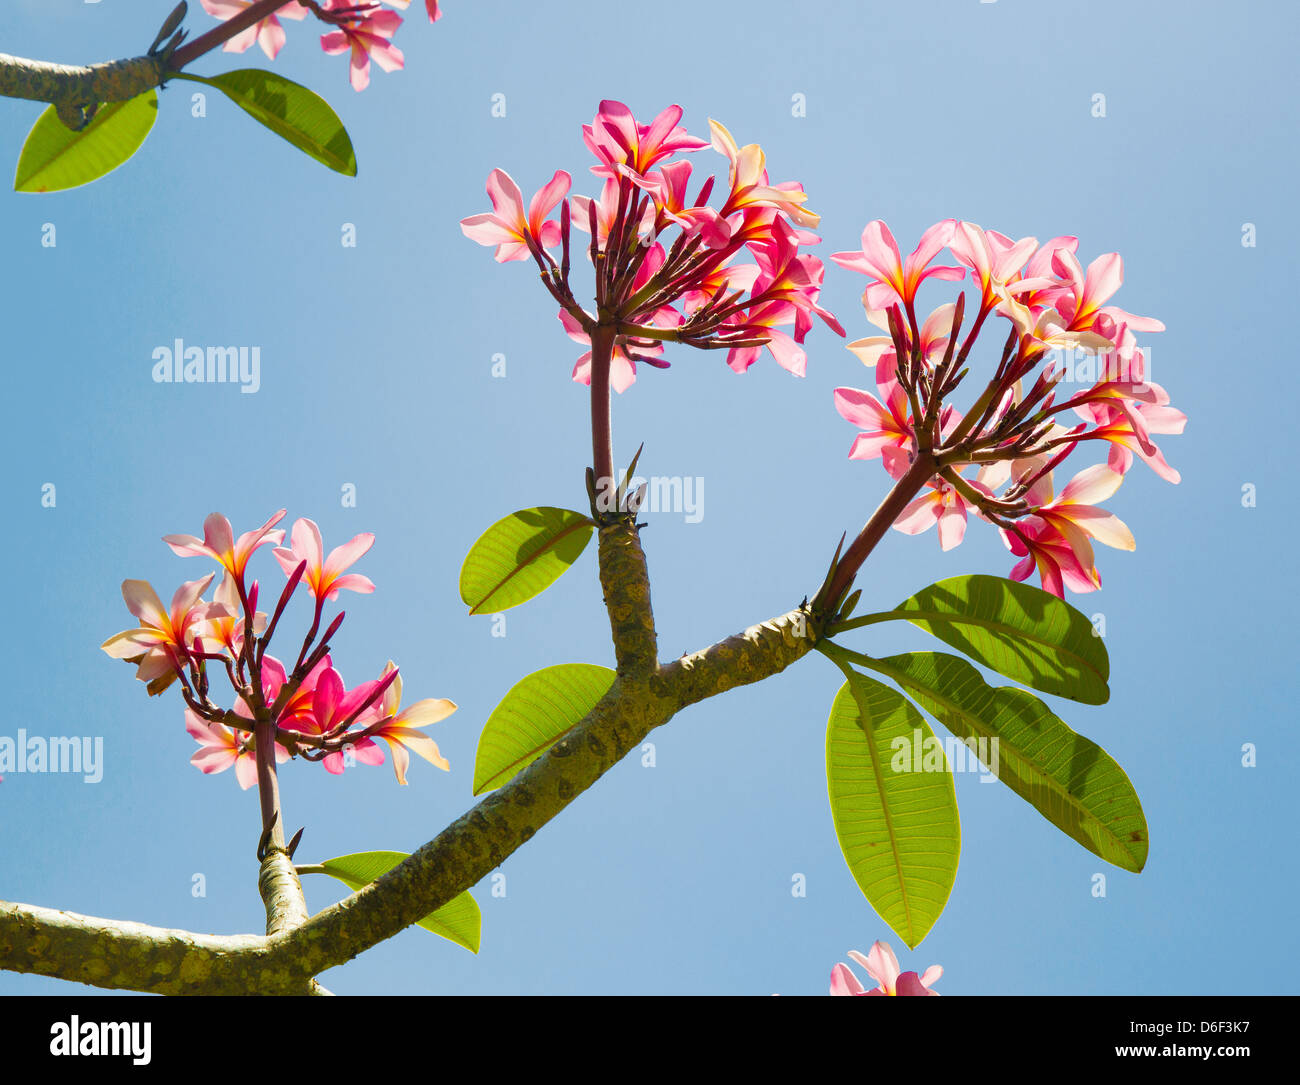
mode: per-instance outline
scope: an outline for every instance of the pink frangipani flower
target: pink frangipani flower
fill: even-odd
[[[560,243],[560,228],[558,223],[545,221],[553,209],[562,201],[569,190],[571,179],[567,172],[558,169],[550,181],[533,196],[525,216],[521,191],[509,174],[502,169],[493,169],[485,187],[494,211],[466,217],[460,224],[464,235],[480,244],[496,246],[495,260],[502,263],[529,258],[529,237],[541,249],[553,248]]]
[[[926,230],[916,248],[904,262],[892,234],[884,222],[877,220],[868,223],[862,234],[862,251],[831,254],[831,259],[843,267],[866,274],[876,280],[864,291],[863,304],[869,310],[882,310],[899,301],[910,308],[921,282],[930,277],[954,281],[960,280],[965,276],[964,268],[951,266],[927,267],[939,252],[953,238],[957,220],[949,219],[935,224]]]
[[[831,977],[830,994],[839,996],[870,995],[936,996],[940,993],[929,988],[943,976],[942,966],[932,965],[919,977],[915,971],[900,972],[896,956],[888,944],[876,941],[867,956],[852,950],[847,954],[863,968],[880,985],[873,989],[867,990],[847,966],[841,963],[834,966]]]
[[[237,782],[246,791],[257,782],[256,751],[254,737],[250,734],[234,731],[219,722],[202,720],[191,708],[185,711],[186,731],[203,747],[191,757],[191,762],[205,774],[219,773],[234,765]],[[290,754],[279,743],[275,743],[275,761],[282,763],[289,760]]]
[[[163,540],[178,556],[208,556],[217,561],[242,585],[244,572],[251,554],[263,544],[280,545],[284,536],[284,530],[271,530],[287,513],[282,508],[259,528],[245,533],[235,541],[230,523],[222,514],[213,513],[205,519],[203,540],[189,535],[166,535]]]
[[[270,15],[230,38],[223,47],[223,51],[243,53],[256,42],[270,59],[274,60],[285,43],[286,36],[278,18],[287,18],[301,22],[309,12],[294,0]],[[227,21],[252,6],[252,0],[200,0],[206,12],[219,20]]]
[[[175,593],[169,609],[164,607],[151,585],[143,580],[124,580],[121,589],[127,608],[141,622],[140,627],[119,633],[108,639],[101,647],[112,658],[138,661],[137,678],[148,683],[183,666],[188,654],[193,648],[195,637],[206,635],[208,617],[227,617],[225,608],[203,603],[200,597],[216,574],[210,573],[206,577],[182,584]]]
[[[602,164],[591,168],[594,175],[610,177],[619,175],[622,168],[643,176],[659,161],[680,151],[693,151],[709,146],[708,142],[690,136],[678,123],[682,115],[681,107],[673,104],[663,111],[648,125],[638,125],[630,109],[624,103],[612,100],[602,100],[592,124],[582,127],[584,141]]]
[[[370,78],[370,62],[372,57],[386,73],[404,68],[404,55],[390,40],[404,20],[395,12],[376,9],[348,14],[346,22],[321,37],[321,47],[327,54],[334,55],[350,51],[350,81],[355,91],[362,91],[368,86]],[[355,0],[326,0],[325,9],[335,12],[351,11],[355,6]]]
[[[277,548],[272,552],[287,576],[291,576],[299,564],[306,560],[307,564],[302,580],[317,602],[336,599],[340,590],[350,590],[360,593],[372,593],[376,586],[366,577],[359,574],[344,575],[344,571],[366,553],[373,545],[375,537],[370,533],[359,534],[347,543],[333,549],[327,559],[323,555],[323,541],[316,522],[306,518],[299,518],[292,527],[291,548]]]
[[[450,764],[441,754],[435,741],[417,729],[436,723],[455,712],[458,706],[454,702],[444,699],[423,699],[401,710],[402,683],[395,664],[390,660],[385,667],[384,676],[395,675],[381,698],[359,718],[358,723],[365,724],[371,718],[379,720],[390,716],[381,726],[370,731],[371,737],[381,739],[387,743],[392,754],[395,773],[399,784],[407,785],[406,772],[409,765],[408,749],[443,771],[450,771]]]

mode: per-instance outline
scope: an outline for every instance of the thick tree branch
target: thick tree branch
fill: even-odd
[[[88,66],[63,65],[24,59],[0,53],[0,95],[53,103],[60,119],[70,129],[79,130],[89,123],[100,104],[125,101],[143,93],[163,82],[164,62],[158,57],[144,56]]]
[[[163,84],[166,78],[284,6],[287,0],[255,0],[249,7],[178,49],[169,58],[165,49],[159,53],[86,66],[57,64],[0,54],[0,96],[48,102],[54,105],[61,121],[70,129],[79,130],[89,124],[100,104],[126,101]]]
[[[0,903],[0,969],[56,976],[101,986],[167,993],[300,993],[316,989],[310,979],[404,929],[479,882],[647,736],[683,708],[727,690],[773,676],[811,651],[818,634],[808,609],[801,607],[663,666],[645,667],[646,645],[654,646],[648,579],[635,527],[629,525],[600,532],[601,570],[620,570],[614,597],[611,622],[622,671],[605,697],[570,733],[506,785],[491,794],[378,881],[302,923],[281,925],[268,937],[245,935],[216,937],[81,916],[28,906]]]

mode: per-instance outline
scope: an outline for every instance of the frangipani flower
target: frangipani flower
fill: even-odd
[[[1041,518],[1030,514],[1017,521],[1014,532],[1001,528],[1004,541],[1013,554],[1024,559],[1011,570],[1010,579],[1023,582],[1037,567],[1043,589],[1062,598],[1066,587],[1079,595],[1095,591],[1100,585],[1100,577],[1094,566],[1091,547],[1084,539],[1085,555],[1077,554],[1070,540]]]
[[[216,606],[209,608],[205,646],[209,652],[218,646],[225,649],[233,658],[238,657],[243,643],[245,619],[243,608],[233,577],[227,572],[213,597]],[[254,635],[259,636],[266,630],[267,614],[256,611],[257,587],[255,583],[249,593],[249,600],[254,612]],[[209,647],[208,640],[216,642]]]
[[[936,476],[927,483],[927,492],[907,505],[893,525],[894,529],[909,535],[922,533],[937,523],[939,540],[943,551],[951,550],[963,541],[967,523],[967,515],[970,504],[958,489],[948,480]],[[992,492],[977,481],[967,479],[966,484],[990,497]]]
[[[1052,497],[1052,476],[1050,472],[1038,479],[1025,495],[1036,516],[1043,520],[1069,541],[1074,552],[1091,567],[1091,549],[1085,536],[1112,548],[1133,551],[1136,546],[1132,533],[1124,522],[1111,512],[1097,507],[1098,503],[1114,495],[1123,480],[1123,476],[1106,465],[1096,465],[1077,474],[1056,497]]]
[[[315,733],[312,713],[315,687],[321,676],[333,667],[330,656],[326,654],[304,678],[294,693],[281,708],[275,720],[278,727],[284,730],[296,730],[305,733]],[[264,655],[260,664],[264,702],[269,707],[274,705],[288,680],[288,675],[281,661],[270,655]],[[254,719],[254,713],[242,696],[237,698],[233,709],[235,713],[249,719]]]
[[[282,508],[259,528],[245,533],[236,541],[229,521],[220,513],[213,513],[205,519],[203,540],[189,535],[166,535],[163,540],[178,556],[207,556],[216,560],[241,583],[250,556],[259,547],[266,544],[279,545],[284,537],[284,530],[271,530],[287,513]]]
[[[216,574],[210,573],[206,577],[182,584],[175,593],[169,609],[164,607],[151,585],[143,580],[124,580],[121,589],[127,607],[140,621],[141,627],[119,633],[105,641],[101,648],[112,658],[138,661],[137,678],[146,682],[151,682],[182,667],[197,637],[207,633],[206,620],[211,616],[227,616],[224,608],[203,603],[200,597]]]
[[[294,525],[291,537],[291,548],[277,548],[272,552],[288,577],[304,560],[308,563],[302,579],[317,602],[335,600],[340,590],[351,590],[360,593],[372,593],[376,586],[367,577],[357,574],[344,575],[344,571],[368,551],[374,543],[375,536],[370,533],[359,534],[347,543],[333,549],[327,558],[323,558],[323,542],[318,526],[311,519],[299,518]]]
[[[256,751],[254,736],[231,730],[219,722],[202,720],[191,708],[185,711],[186,731],[203,747],[191,757],[191,762],[205,774],[219,773],[234,765],[237,782],[246,791],[257,782]],[[289,760],[290,754],[279,743],[275,743],[275,761],[282,763]]]
[[[620,336],[616,339],[610,365],[610,386],[620,394],[636,381],[636,363],[640,361],[659,368],[668,368],[668,363],[659,360],[657,356],[663,353],[663,343]],[[590,337],[567,311],[560,310],[558,316],[569,337],[576,342],[590,346]],[[577,359],[572,374],[573,381],[590,386],[592,353],[589,349]]]
[[[831,259],[843,267],[866,274],[878,281],[868,286],[863,296],[864,307],[869,310],[883,310],[900,301],[908,308],[912,305],[920,283],[930,277],[953,281],[964,279],[965,271],[959,267],[927,267],[951,239],[956,227],[956,220],[948,219],[935,224],[925,231],[916,249],[903,261],[894,237],[883,221],[875,220],[867,224],[862,235],[862,251],[831,254]]]
[[[1020,272],[1037,248],[1037,240],[1031,236],[1015,241],[997,231],[986,231],[974,223],[962,221],[957,224],[949,246],[954,257],[962,264],[971,269],[973,280],[981,286],[981,305],[990,309],[998,299],[994,284],[1004,286]]]
[[[622,168],[643,176],[659,161],[680,151],[694,151],[710,145],[705,141],[691,136],[679,124],[683,111],[679,105],[670,105],[648,125],[638,125],[630,110],[624,103],[612,100],[602,100],[592,124],[583,126],[583,139],[602,164],[591,169],[592,174],[609,177],[617,176]]]
[[[570,190],[571,177],[566,171],[558,170],[550,181],[533,196],[525,216],[521,191],[509,174],[500,169],[494,169],[488,178],[486,190],[492,202],[493,212],[469,216],[460,222],[463,234],[481,245],[496,245],[495,261],[500,262],[527,259],[530,253],[527,239],[531,236],[539,248],[548,249],[560,244],[560,227],[558,223],[544,221]]]
[[[405,709],[400,708],[402,689],[401,679],[396,674],[396,665],[390,660],[385,667],[384,676],[395,675],[379,702],[360,717],[358,723],[365,723],[368,717],[379,719],[391,716],[391,720],[371,732],[371,737],[385,740],[392,754],[394,770],[399,784],[407,785],[406,774],[409,763],[408,749],[438,768],[449,772],[450,764],[442,756],[435,741],[417,729],[436,723],[455,712],[458,706],[454,702],[444,699],[426,699],[416,702]]]
[[[868,991],[845,964],[837,964],[832,971],[830,995],[908,995],[938,996],[939,992],[929,989],[943,974],[942,966],[932,965],[919,977],[915,971],[900,972],[897,959],[889,944],[876,941],[867,956],[852,950],[847,955],[863,967],[879,986]]]
[[[340,674],[330,666],[321,672],[312,694],[312,707],[310,716],[298,719],[292,729],[309,734],[326,735],[340,727],[374,695],[380,696],[397,675],[366,682],[350,691],[346,691]],[[357,762],[374,765],[383,763],[384,753],[369,737],[348,743]],[[332,774],[341,774],[346,767],[347,759],[343,750],[333,750],[323,758],[324,767]]]
[[[372,11],[360,11],[347,15],[348,22],[321,37],[321,45],[326,54],[335,55],[351,50],[350,81],[355,91],[362,91],[368,86],[370,77],[369,70],[372,57],[384,71],[391,72],[404,67],[404,55],[390,40],[403,21],[402,17],[391,11],[376,9]],[[324,6],[327,10],[339,12],[356,8],[356,0],[326,0]]]
[[[776,187],[768,184],[764,153],[758,144],[750,144],[740,148],[726,127],[717,121],[709,119],[713,147],[728,158],[730,165],[730,193],[721,213],[724,218],[734,211],[750,206],[773,206],[788,215],[791,221],[801,226],[816,227],[820,220],[820,216],[804,209],[803,205],[807,198],[801,187]]]
[[[309,12],[294,0],[270,15],[230,38],[223,47],[223,51],[243,53],[256,42],[270,59],[274,60],[285,43],[286,36],[278,18],[287,18],[301,22]],[[206,12],[219,20],[227,21],[252,6],[252,0],[200,0]]]

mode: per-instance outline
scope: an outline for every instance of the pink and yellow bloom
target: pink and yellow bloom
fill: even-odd
[[[272,552],[287,576],[291,576],[300,563],[307,562],[302,580],[317,601],[333,601],[341,590],[349,590],[361,593],[372,593],[376,587],[369,578],[358,574],[343,574],[346,570],[368,551],[374,543],[375,536],[371,533],[362,533],[331,551],[328,558],[324,557],[322,538],[318,526],[311,519],[299,518],[292,527],[291,548],[277,548]]]
[[[191,757],[191,762],[205,774],[219,773],[234,765],[236,779],[242,789],[247,790],[257,782],[256,747],[253,735],[234,731],[219,722],[204,720],[188,707],[185,712],[186,731],[203,747]],[[291,755],[279,743],[275,743],[274,755],[277,762],[284,763]]]
[[[279,19],[283,17],[301,22],[309,12],[294,0],[258,22],[230,38],[223,47],[223,51],[243,53],[256,42],[270,59],[274,60],[285,43],[286,35]],[[206,12],[219,20],[226,21],[240,14],[252,5],[252,0],[200,0]]]
[[[264,544],[279,545],[284,538],[284,530],[271,530],[287,513],[282,508],[259,528],[245,533],[235,541],[230,523],[223,515],[216,513],[209,515],[204,521],[204,536],[202,540],[190,535],[166,535],[163,540],[178,556],[206,556],[214,559],[241,584],[248,561],[254,551]]]
[[[561,242],[559,223],[544,221],[569,191],[571,179],[567,172],[558,170],[550,181],[534,195],[525,215],[521,190],[509,174],[500,169],[494,169],[489,176],[486,187],[494,211],[466,217],[460,224],[464,235],[482,245],[496,245],[495,261],[500,262],[526,259],[530,256],[529,237],[541,249],[553,248]]]
[[[327,54],[335,55],[350,51],[350,83],[358,93],[368,87],[370,64],[372,57],[384,71],[391,72],[404,67],[404,54],[390,41],[404,19],[393,11],[376,9],[348,14],[345,23],[339,24],[337,29],[321,36],[321,47]],[[324,7],[331,12],[344,12],[356,7],[355,0],[326,0]]]
[[[423,699],[401,710],[402,683],[395,664],[389,660],[383,676],[394,675],[382,698],[359,718],[359,723],[366,723],[368,718],[383,719],[390,716],[381,726],[370,730],[370,736],[386,742],[392,754],[395,773],[399,784],[407,785],[406,772],[409,765],[408,749],[443,771],[450,771],[450,764],[441,754],[435,741],[417,729],[439,722],[455,712],[458,706],[454,702],[444,699]]]
[[[875,989],[866,989],[849,968],[842,963],[835,965],[831,975],[830,994],[841,996],[867,995],[882,996],[936,996],[940,993],[929,988],[943,976],[942,966],[932,965],[919,977],[915,971],[900,972],[896,956],[888,944],[876,941],[867,955],[851,950],[847,955],[865,969],[878,985]]]
[[[884,222],[879,220],[869,221],[862,234],[862,251],[831,254],[831,259],[843,267],[865,274],[876,280],[863,293],[863,305],[868,310],[883,310],[901,301],[905,307],[912,307],[919,284],[929,277],[952,281],[959,281],[965,276],[964,268],[947,266],[932,267],[928,266],[953,236],[957,220],[949,219],[935,224],[926,230],[914,251],[903,261],[894,237]]]
[[[195,638],[208,635],[208,617],[226,615],[225,608],[204,603],[200,597],[215,575],[210,573],[206,577],[182,584],[174,594],[170,608],[165,608],[150,583],[140,580],[124,580],[121,590],[127,608],[141,623],[140,627],[119,633],[105,641],[101,648],[114,659],[138,660],[137,679],[150,682],[185,666],[194,647]]]
[[[691,136],[678,124],[682,115],[681,106],[670,105],[648,125],[638,125],[631,111],[624,103],[613,100],[602,100],[592,124],[582,127],[584,142],[602,164],[591,168],[597,176],[614,177],[626,171],[644,176],[659,161],[680,151],[690,152],[709,146],[707,142]]]

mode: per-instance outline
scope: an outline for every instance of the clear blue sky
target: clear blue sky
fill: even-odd
[[[364,530],[379,538],[360,566],[379,591],[354,599],[334,658],[351,683],[399,661],[409,697],[452,697],[461,710],[435,728],[452,773],[417,762],[404,789],[386,766],[329,777],[315,765],[284,767],[286,820],[306,827],[300,861],[371,849],[413,850],[469,806],[477,732],[502,694],[525,673],[559,662],[612,662],[592,551],[548,594],[509,615],[505,639],[465,612],[455,590],[462,555],[485,526],[520,506],[583,504],[587,398],[568,376],[576,353],[527,265],[501,265],[460,234],[458,219],[488,209],[482,183],[500,165],[530,192],[562,167],[593,192],[579,126],[610,96],[646,119],[674,101],[698,135],[712,116],[765,149],[775,179],[802,179],[822,220],[823,254],[856,247],[864,223],[883,217],[907,249],[930,222],[957,216],[1015,236],[1077,234],[1084,259],[1116,249],[1126,258],[1120,305],[1166,322],[1152,343],[1155,375],[1190,419],[1185,435],[1160,442],[1184,481],[1172,487],[1138,464],[1110,505],[1136,533],[1136,553],[1099,552],[1105,589],[1078,604],[1106,618],[1112,702],[1057,710],[1125,766],[1145,804],[1152,853],[1140,877],[1105,866],[1004,788],[959,776],[963,858],[948,910],[917,951],[908,954],[855,888],[831,829],[824,773],[825,722],[839,675],[818,655],[778,678],[691,709],[654,734],[657,767],[623,762],[506,864],[503,900],[480,888],[484,945],[478,957],[416,929],[321,977],[337,992],[825,994],[832,964],[881,937],[909,968],[944,965],[943,994],[1297,992],[1294,630],[1293,348],[1272,334],[1294,311],[1297,11],[1292,3],[944,2],[719,5],[449,2],[440,24],[413,17],[397,35],[408,65],[357,95],[308,24],[293,24],[275,69],[324,93],[349,125],[361,167],[357,179],[339,178],[266,133],[222,99],[192,118],[189,83],[165,90],[156,129],[137,158],[98,184],[60,195],[0,197],[4,265],[3,560],[9,575],[0,667],[11,711],[0,733],[103,736],[104,780],[13,774],[0,785],[0,898],[214,933],[260,930],[254,794],[193,770],[178,697],[154,699],[97,645],[131,623],[117,589],[123,577],[148,578],[165,594],[207,566],[175,558],[159,540],[221,510],[243,531],[281,507],[317,520],[330,547]],[[833,411],[831,389],[865,377],[840,340],[818,327],[802,381],[765,359],[739,377],[716,354],[670,348],[671,370],[647,372],[615,405],[616,458],[645,442],[644,471],[705,479],[703,519],[657,514],[644,534],[663,656],[695,649],[789,608],[815,588],[840,532],[857,528],[885,491],[880,467],[846,460],[854,430]],[[142,52],[171,4],[46,0],[6,5],[5,52],[83,63]],[[1013,562],[989,527],[975,523],[958,550],[891,532],[863,574],[864,606],[881,609],[945,575],[1008,572]],[[152,351],[176,340],[261,347],[261,390],[152,383]],[[867,335],[859,276],[830,267],[823,299],[855,337]],[[39,106],[0,100],[0,144],[12,165]],[[868,652],[931,647],[922,633],[887,627],[854,642]],[[53,981],[0,974],[0,994],[73,990]],[[268,62],[256,51],[200,61],[200,74]],[[306,884],[313,910],[341,897],[342,887],[317,877]],[[262,554],[260,577],[278,585],[280,569]],[[1242,744],[1256,744],[1258,767],[1242,768]],[[340,507],[343,484],[356,485],[357,508]],[[807,876],[807,898],[791,897],[793,874]],[[696,169],[726,165],[704,150]]]

